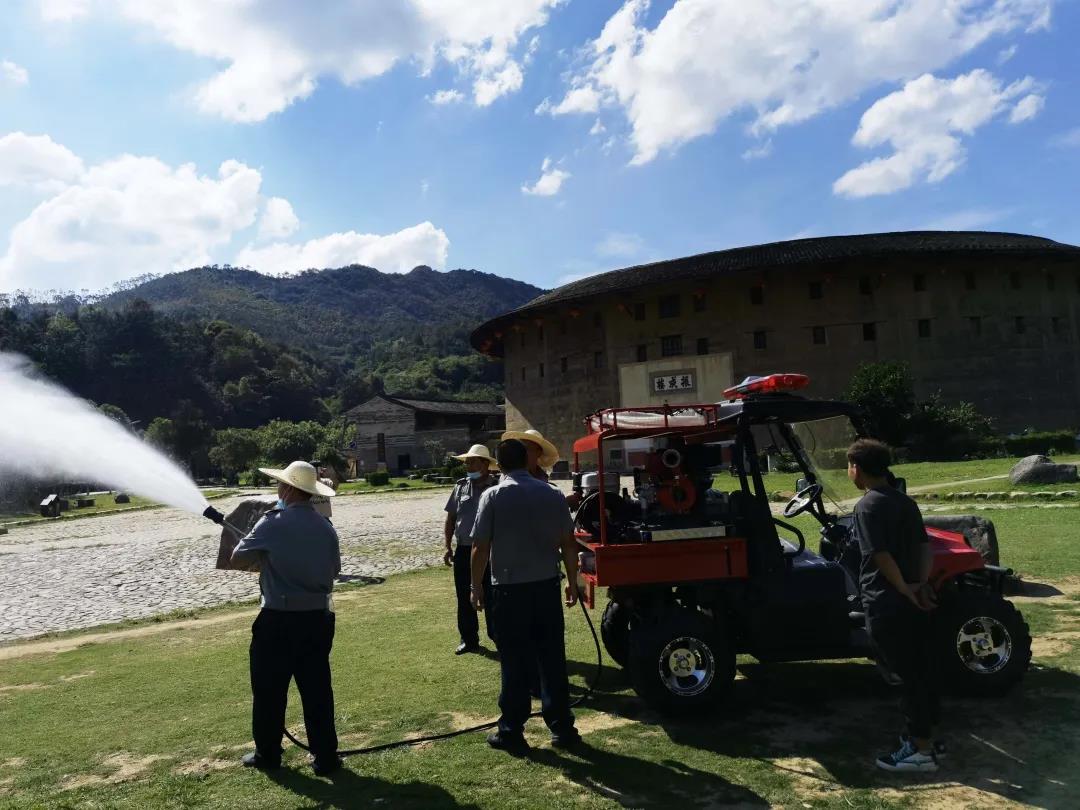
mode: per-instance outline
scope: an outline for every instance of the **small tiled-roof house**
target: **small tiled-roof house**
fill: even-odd
[[[505,428],[504,406],[499,403],[422,400],[379,394],[346,412],[345,417],[357,426],[358,434],[355,448],[347,448],[345,454],[355,466],[355,475],[377,469],[382,465],[394,474],[413,468],[432,466],[425,447],[430,441],[439,441],[449,452],[462,453],[473,443],[484,443],[492,446]]]

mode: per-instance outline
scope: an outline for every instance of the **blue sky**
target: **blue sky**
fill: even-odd
[[[1075,199],[1080,186],[1080,3],[1057,0],[629,0],[340,0],[313,5],[271,0],[239,4],[199,0],[8,0],[0,33],[0,289],[99,289],[133,275],[173,271],[204,262],[234,263],[274,274],[358,262],[397,272],[423,262],[440,269],[475,268],[549,287],[574,277],[641,262],[754,243],[823,234],[928,228],[1011,230],[1080,243]]]

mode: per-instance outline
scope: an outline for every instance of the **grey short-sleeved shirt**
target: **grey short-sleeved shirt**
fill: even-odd
[[[247,562],[258,561],[260,565],[260,583],[263,607],[285,611],[327,609],[335,578],[342,568],[337,532],[327,519],[318,514],[309,503],[296,503],[284,509],[273,509],[266,513],[247,536],[242,539],[233,552],[233,560]]]
[[[540,581],[558,577],[560,557],[559,548],[562,537],[573,532],[573,520],[564,496],[560,491],[520,470],[504,475],[498,485],[485,491],[481,497],[475,523],[471,533],[474,542],[490,542],[490,561],[492,584],[500,586]]]
[[[455,516],[455,524],[454,535],[458,546],[470,546],[472,542],[470,533],[474,523],[481,495],[487,489],[495,485],[495,478],[489,474],[486,480],[482,485],[467,478],[458,480],[446,503],[445,511]]]

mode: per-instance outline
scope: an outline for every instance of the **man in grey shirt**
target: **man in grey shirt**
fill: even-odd
[[[571,747],[581,742],[570,707],[566,668],[563,613],[559,604],[559,558],[561,553],[568,579],[565,604],[569,607],[577,603],[577,547],[573,535],[573,522],[562,492],[528,474],[526,446],[514,438],[499,444],[497,457],[504,474],[500,484],[483,492],[472,532],[472,603],[479,610],[486,606],[481,580],[489,558],[493,593],[492,621],[500,657],[501,683],[499,730],[487,738],[490,746],[519,754],[528,748],[522,731],[530,711],[529,674],[539,665],[542,715],[557,747]]]
[[[316,512],[311,503],[312,495],[334,496],[334,490],[318,481],[314,466],[298,460],[284,470],[260,469],[263,473],[279,481],[277,505],[263,517],[233,551],[232,560],[238,563],[258,563],[260,572],[261,610],[253,625],[250,652],[250,675],[253,698],[252,723],[256,751],[244,757],[243,765],[267,770],[280,767],[289,682],[294,677],[303,704],[305,725],[317,775],[326,775],[341,767],[334,718],[329,657],[335,630],[335,616],[330,605],[334,581],[341,568],[339,538],[330,522]]]

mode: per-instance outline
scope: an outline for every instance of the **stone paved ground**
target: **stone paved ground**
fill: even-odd
[[[172,509],[162,508],[124,514],[35,524],[14,528],[0,538],[0,642],[54,632],[155,615],[179,609],[205,607],[259,596],[256,574],[214,570],[220,531],[206,519]],[[444,503],[449,490],[439,489],[424,492],[340,497],[334,501],[334,521],[342,541],[344,576],[381,576],[440,563]],[[242,498],[228,498],[213,503],[227,514]]]

